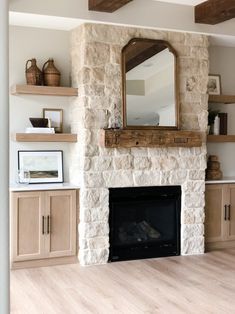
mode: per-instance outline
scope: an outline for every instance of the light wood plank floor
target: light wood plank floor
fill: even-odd
[[[112,263],[98,266],[82,267],[77,264],[11,271],[11,314],[84,314],[88,313],[97,314],[106,314],[119,313],[130,314],[148,313],[175,314],[179,313],[216,314],[235,314],[235,248],[223,251],[216,251],[197,256],[184,256]]]

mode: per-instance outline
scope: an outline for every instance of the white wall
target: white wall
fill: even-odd
[[[209,50],[210,56],[210,74],[220,74],[221,76],[222,94],[235,94],[235,48],[229,47],[211,46]],[[221,168],[224,176],[235,176],[235,143],[208,143],[208,154],[214,154],[218,155],[221,163]],[[220,112],[228,112],[228,134],[232,134],[235,135],[235,104],[229,104],[225,105],[217,104],[212,106],[215,109],[220,109]]]
[[[51,57],[54,58],[56,67],[61,71],[61,85],[65,86],[69,86],[70,68],[70,36],[69,32],[23,27],[16,27],[10,26],[9,40],[10,58],[9,62],[10,86],[13,84],[25,84],[25,61],[34,57],[38,60],[38,66],[41,70],[43,63]],[[25,128],[31,125],[29,121],[29,117],[42,117],[42,112],[43,108],[59,108],[63,109],[64,117],[64,126],[65,131],[69,132],[69,101],[68,97],[63,97],[26,95],[16,96],[10,95],[10,130],[11,136],[16,132],[24,132]],[[21,143],[10,140],[10,182],[14,183],[16,178],[17,168],[17,150],[64,150],[64,165],[65,181],[68,181],[68,161],[69,145],[74,145],[67,143]]]
[[[0,125],[1,129],[0,134],[0,142],[1,146],[0,151],[0,314],[9,314],[9,218],[8,195],[8,107],[9,109],[8,102],[8,0],[1,0],[0,5],[0,77]]]

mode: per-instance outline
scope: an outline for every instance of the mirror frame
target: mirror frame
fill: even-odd
[[[178,71],[178,57],[176,51],[167,41],[163,40],[152,39],[140,38],[132,38],[123,48],[121,52],[122,79],[122,97],[123,105],[122,103],[123,121],[123,128],[126,129],[154,129],[177,130],[180,128],[179,121],[179,113],[180,109],[179,98],[179,82]],[[126,100],[126,66],[125,53],[128,47],[134,43],[135,42],[153,42],[158,43],[165,44],[169,50],[174,56],[175,65],[174,69],[175,91],[175,126],[148,126],[134,125],[128,126],[127,123],[127,118],[126,107],[127,103]]]

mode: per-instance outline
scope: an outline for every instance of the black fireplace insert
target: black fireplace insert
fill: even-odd
[[[115,188],[109,189],[109,201],[110,213],[109,217],[110,233],[110,247],[109,262],[117,261],[158,257],[180,255],[180,222],[181,200],[181,186],[158,186],[156,187]]]

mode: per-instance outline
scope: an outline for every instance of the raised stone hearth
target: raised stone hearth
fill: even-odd
[[[177,52],[179,57],[180,89],[180,115],[181,129],[206,132],[207,126],[207,107],[208,47],[207,37],[202,35],[113,26],[97,24],[85,24],[72,31],[72,76],[73,86],[79,88],[79,95],[71,105],[72,133],[78,133],[79,142],[73,145],[72,152],[70,177],[72,182],[80,186],[79,258],[82,265],[107,263],[109,253],[109,188],[121,187],[173,185],[180,185],[182,190],[181,227],[181,254],[204,254],[204,201],[206,154],[206,146],[191,148],[137,148],[104,148],[99,145],[100,130],[111,125],[117,108],[121,117],[122,100],[121,95],[121,49],[132,37],[141,37],[168,40]]]

